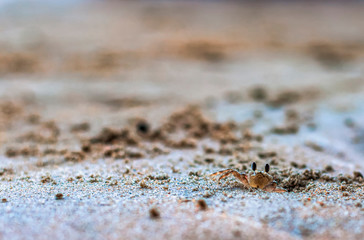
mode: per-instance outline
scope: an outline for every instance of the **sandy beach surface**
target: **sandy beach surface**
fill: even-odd
[[[0,239],[288,239],[364,239],[364,4],[359,2],[340,3],[260,2],[186,1],[43,1],[4,1],[0,6]],[[268,163],[270,167],[269,173],[283,193],[273,192],[247,187],[232,175],[218,181],[210,174],[227,169],[233,169],[243,174],[252,173],[251,165],[254,161],[261,172]]]

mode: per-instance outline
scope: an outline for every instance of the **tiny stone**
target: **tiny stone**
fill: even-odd
[[[203,210],[207,210],[208,207],[207,204],[204,199],[199,199],[197,202],[197,204],[200,210],[205,211]]]
[[[342,196],[349,196],[349,193],[347,192],[343,192]]]
[[[160,218],[160,213],[156,208],[152,208],[149,210],[149,214],[152,219],[156,219]]]
[[[65,198],[64,197],[62,193],[57,193],[55,196],[56,201],[57,200],[61,200]]]
[[[139,185],[140,185],[140,189],[141,188],[149,189],[150,187],[146,182],[144,179],[143,181],[141,181]]]
[[[325,171],[328,172],[333,172],[334,170],[334,169],[331,165],[327,165],[325,168]]]
[[[353,172],[354,178],[361,178],[359,177],[363,178],[363,176],[361,172],[355,171]]]

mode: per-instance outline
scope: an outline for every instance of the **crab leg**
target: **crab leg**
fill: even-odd
[[[277,183],[275,182],[273,182],[269,184],[262,189],[269,192],[275,192],[279,193],[286,192],[286,190],[279,188],[277,188]]]
[[[218,181],[220,181],[222,179],[227,177],[231,174],[242,183],[245,185],[243,186],[249,187],[249,182],[248,184],[247,176],[245,174],[241,174],[238,172],[232,169],[228,169],[226,170],[220,171],[212,174],[209,176],[214,176],[222,174],[219,178]]]

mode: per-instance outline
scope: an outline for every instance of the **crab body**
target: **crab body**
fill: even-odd
[[[273,179],[271,175],[267,173],[259,171],[254,171],[256,172],[250,172],[247,176],[247,178],[246,178],[248,182],[250,187],[263,189],[266,186],[272,182],[273,182]]]
[[[231,174],[241,182],[245,186],[251,188],[258,188],[266,191],[273,192],[285,192],[285,190],[280,188],[277,188],[277,183],[274,181],[272,176],[268,173],[269,171],[269,166],[270,165],[266,164],[265,169],[265,171],[262,171],[256,170],[256,164],[257,163],[253,162],[252,167],[252,171],[247,174],[241,174],[233,169],[229,169],[214,173],[211,176],[221,175],[218,180],[220,181],[221,179],[225,178]]]

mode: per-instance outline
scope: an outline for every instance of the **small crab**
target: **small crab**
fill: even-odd
[[[255,162],[253,162],[251,166],[253,171],[254,172],[250,172],[247,174],[241,174],[233,169],[229,169],[221,171],[211,174],[211,176],[214,176],[222,174],[219,178],[218,181],[219,181],[224,178],[225,178],[231,174],[241,182],[247,187],[257,188],[270,192],[286,192],[286,190],[279,188],[277,188],[277,183],[274,181],[272,176],[268,173],[270,168],[269,164],[265,164],[265,169],[264,173],[263,171],[256,170],[257,166]]]

